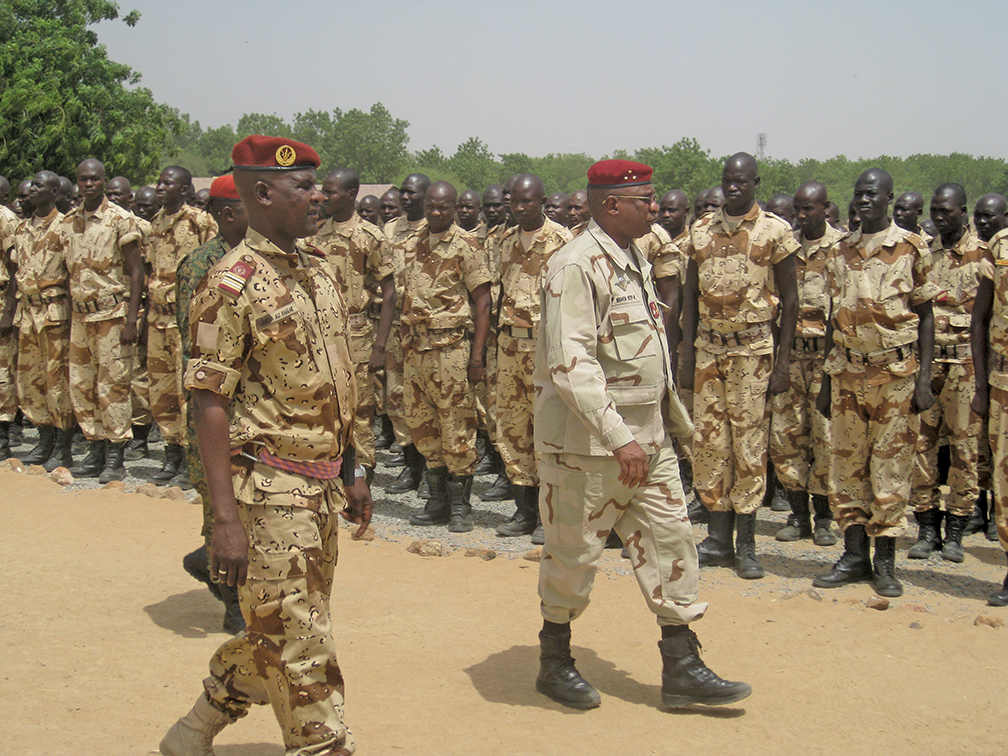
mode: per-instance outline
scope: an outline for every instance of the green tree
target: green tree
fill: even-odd
[[[496,182],[500,179],[501,167],[485,143],[476,137],[470,137],[467,141],[459,145],[454,155],[448,159],[448,168],[460,177],[462,185],[457,187],[459,191],[466,189],[474,189],[481,192],[488,185]]]
[[[141,181],[152,176],[182,125],[173,109],[155,102],[148,88],[135,87],[141,77],[127,66],[109,60],[90,25],[120,17],[118,3],[105,0],[5,0],[0,3],[0,163],[13,179],[25,178],[44,168],[72,177],[80,161],[90,156],[103,160],[110,175],[122,174]],[[130,27],[136,24],[140,15],[134,11],[122,18]]]

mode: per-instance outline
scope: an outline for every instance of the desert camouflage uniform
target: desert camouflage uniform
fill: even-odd
[[[188,254],[215,236],[218,230],[216,222],[206,212],[184,205],[176,214],[168,216],[162,208],[151,221],[151,230],[148,239],[148,252],[151,268],[148,286],[149,326],[147,347],[148,353],[149,392],[151,412],[166,443],[180,445],[185,443],[185,411],[182,385],[180,344],[176,319],[175,280],[178,263]]]
[[[476,387],[476,395],[477,411],[480,424],[486,431],[491,443],[499,446],[497,412],[498,414],[497,384],[499,368],[498,363],[498,342],[499,326],[498,322],[501,298],[501,258],[499,245],[503,234],[508,230],[504,222],[492,228],[487,228],[483,238],[477,237],[483,246],[487,265],[491,275],[490,289],[491,301],[490,327],[487,335],[485,365],[485,380]]]
[[[708,605],[698,601],[699,569],[675,454],[668,434],[678,437],[692,433],[692,425],[675,392],[661,310],[647,261],[634,245],[624,251],[592,220],[583,234],[553,254],[543,276],[543,302],[535,369],[535,449],[541,454],[539,508],[545,536],[539,579],[542,617],[554,623],[568,623],[586,609],[598,561],[610,529],[615,529],[629,549],[635,575],[648,606],[661,625],[682,625],[702,617]],[[611,452],[636,440],[648,456],[648,481],[642,486],[631,490],[618,481],[620,465]]]
[[[147,344],[146,333],[140,333],[138,337],[135,354],[134,364],[136,368],[133,373],[131,385],[132,426],[146,426],[153,422],[153,417],[150,411],[149,390],[149,376],[147,368]],[[150,266],[147,243],[150,231],[150,222],[136,216],[136,220],[141,232],[141,249],[145,272],[144,287],[144,299],[138,312],[138,329],[146,320],[146,312],[147,290]]]
[[[499,326],[496,388],[497,444],[511,483],[517,486],[539,486],[535,453],[533,421],[535,391],[533,376],[541,304],[542,274],[552,254],[572,239],[570,232],[546,217],[543,226],[536,232],[529,250],[523,249],[518,226],[512,227],[503,234],[499,247],[500,251],[502,287]]]
[[[1008,552],[1008,228],[996,233],[988,243],[989,252],[979,267],[979,275],[992,280],[994,297],[992,303],[989,327],[989,407],[988,436],[992,457],[992,478],[995,516],[1000,544],[1003,551]]]
[[[590,220],[578,224],[570,228],[569,230],[573,237],[576,238],[582,234],[586,229]]]
[[[832,249],[827,265],[827,286],[831,298],[834,345],[825,362],[823,371],[831,376],[831,430],[833,446],[830,474],[830,506],[842,530],[853,524],[864,524],[868,536],[900,536],[905,524],[905,509],[910,496],[914,449],[919,426],[919,417],[910,410],[918,365],[914,348],[918,340],[918,317],[912,308],[933,299],[939,289],[931,280],[930,254],[918,236],[891,223],[872,252],[858,229]]]
[[[377,329],[368,312],[376,308],[380,311],[382,300],[381,281],[394,274],[391,251],[384,235],[378,227],[362,219],[355,213],[350,220],[341,224],[329,219],[319,226],[318,234],[308,241],[323,252],[348,307],[349,317],[351,353],[354,362],[358,396],[357,414],[354,431],[354,444],[358,463],[373,469],[376,465],[375,441],[373,429],[374,415],[373,380],[369,365]]]
[[[768,385],[773,366],[773,339],[771,326],[778,313],[778,300],[772,268],[799,249],[791,229],[784,221],[754,205],[731,232],[720,209],[699,218],[691,230],[688,254],[697,264],[699,313],[695,362],[693,461],[694,485],[703,504],[710,510],[752,514],[760,507],[765,492],[770,406],[767,401]]]
[[[477,240],[454,224],[437,241],[431,242],[429,229],[425,226],[407,241],[404,248],[404,292],[402,312],[402,339],[404,359],[404,409],[412,441],[431,469],[445,467],[455,476],[472,475],[477,461],[476,448],[477,422],[474,391],[467,378],[467,367],[470,356],[473,321],[469,299],[469,293],[492,278]]]
[[[60,229],[69,281],[72,314],[69,359],[70,394],[77,421],[85,437],[90,440],[108,440],[114,443],[130,439],[132,413],[131,382],[134,369],[135,345],[121,343],[120,336],[126,321],[129,304],[130,280],[122,248],[140,241],[141,235],[135,216],[103,198],[98,208],[90,213],[82,204],[63,218]]]
[[[17,366],[17,334],[13,330],[6,334],[0,333],[0,422],[13,422],[18,407],[16,374]],[[10,258],[11,252],[14,242],[14,233],[20,221],[14,213],[5,206],[0,205],[0,301],[5,301],[8,289],[11,284],[7,262]]]
[[[208,390],[231,399],[231,448],[259,458],[263,451],[294,462],[310,463],[336,460],[351,441],[356,393],[347,337],[346,310],[336,284],[322,258],[303,251],[288,256],[250,228],[243,243],[223,257],[197,289],[191,308],[192,356],[186,370],[185,387]],[[279,722],[287,753],[354,753],[353,737],[343,722],[344,684],[332,638],[329,600],[337,554],[337,518],[346,501],[338,480],[320,480],[235,456],[232,471],[238,510],[249,536],[248,579],[237,593],[248,628],[223,644],[212,658],[204,687],[211,702],[233,716],[243,716],[253,704],[270,704]]]
[[[63,429],[73,427],[74,417],[69,391],[69,374],[68,365],[70,341],[69,305],[66,288],[67,271],[58,227],[63,216],[55,209],[44,218],[31,218],[21,221],[15,233],[13,260],[16,266],[17,304],[14,325],[18,330],[17,392],[21,409],[34,425],[50,425]]]
[[[937,458],[939,434],[942,430],[950,448],[951,462],[948,478],[950,492],[944,504],[951,514],[968,516],[972,513],[978,494],[978,447],[982,424],[980,418],[970,408],[975,391],[975,380],[970,343],[970,318],[977,289],[979,264],[987,253],[987,245],[967,228],[953,249],[944,250],[940,234],[931,241],[932,278],[941,290],[933,301],[935,329],[935,352],[932,367],[932,390],[936,399],[935,405],[919,414],[920,429],[916,447],[913,483],[910,502],[916,512],[924,512],[939,505]]]
[[[396,290],[396,305],[394,318],[386,346],[385,403],[386,413],[392,423],[395,437],[400,446],[410,445],[412,442],[404,411],[403,361],[401,317],[404,292],[405,263],[404,248],[407,240],[422,228],[426,228],[426,219],[411,223],[404,215],[385,224],[384,233],[391,247]]]
[[[195,291],[212,267],[231,250],[223,235],[219,234],[212,239],[184,257],[179,264],[176,274],[176,302],[178,306],[176,317],[180,343],[181,357],[180,370],[184,377],[190,359],[192,346],[189,321],[190,307]],[[196,437],[196,422],[197,408],[189,402],[191,392],[184,388],[184,396],[188,410],[186,414],[186,461],[189,478],[194,488],[200,496],[203,509],[203,525],[201,533],[205,540],[205,546],[209,557],[211,546],[210,542],[213,529],[213,514],[204,471]]]
[[[813,241],[804,241],[800,230],[794,234],[801,247],[795,257],[799,307],[795,343],[791,353],[789,388],[772,399],[773,411],[770,432],[769,454],[779,480],[786,489],[804,491],[813,495],[828,496],[831,439],[828,419],[816,410],[816,402],[821,389],[826,327],[830,304],[826,283],[826,264],[830,251],[845,235],[827,223],[823,236]]]

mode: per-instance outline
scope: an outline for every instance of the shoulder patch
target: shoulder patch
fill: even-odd
[[[236,297],[241,294],[255,270],[255,262],[247,255],[240,260],[232,265],[222,277],[218,284],[218,288],[231,296]]]
[[[326,258],[326,254],[322,250],[315,246],[310,244],[305,244],[304,251],[310,255],[324,259]]]

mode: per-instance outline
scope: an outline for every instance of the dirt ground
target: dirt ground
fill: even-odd
[[[706,618],[695,624],[708,664],[723,676],[751,683],[754,695],[730,708],[669,711],[660,707],[658,631],[617,551],[606,553],[588,612],[574,625],[574,652],[580,671],[602,692],[602,708],[583,713],[565,709],[534,692],[538,647],[537,564],[518,558],[418,557],[394,541],[352,542],[344,530],[333,602],[334,628],[347,685],[347,718],[362,754],[486,755],[649,754],[1008,754],[1005,714],[1008,697],[1008,627],[974,626],[977,615],[1008,619],[1008,611],[987,608],[983,599],[1005,575],[999,547],[975,537],[950,589],[933,590],[918,571],[904,596],[882,612],[865,607],[872,589],[865,584],[809,596],[809,580],[784,577],[772,564],[766,580],[745,583],[726,570],[704,571],[703,597],[712,604]],[[199,544],[200,511],[192,504],[112,491],[64,491],[47,479],[0,471],[3,610],[0,619],[3,662],[0,677],[0,754],[150,754],[172,722],[192,705],[214,649],[223,641],[221,604],[181,570],[180,558]],[[272,711],[260,707],[217,737],[217,756],[280,756],[283,752]],[[949,571],[938,562],[926,570]]]

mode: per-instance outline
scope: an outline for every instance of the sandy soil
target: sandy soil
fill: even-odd
[[[438,559],[413,556],[402,542],[354,542],[343,536],[333,604],[334,626],[348,688],[347,715],[362,754],[632,754],[1008,754],[1004,724],[1008,685],[1008,629],[973,625],[978,614],[1008,620],[1008,611],[986,608],[983,598],[1004,578],[1004,557],[996,546],[975,535],[961,567],[935,561],[906,572],[908,594],[885,611],[869,609],[870,586],[859,585],[811,596],[805,590],[818,565],[780,555],[767,562],[772,575],[756,583],[739,581],[729,570],[704,571],[704,596],[712,607],[696,628],[711,667],[726,677],[750,682],[754,695],[733,707],[672,712],[660,708],[658,632],[618,551],[606,553],[589,611],[573,627],[578,668],[602,693],[603,706],[587,713],[566,710],[534,692],[539,621],[535,562],[502,556],[487,562],[456,552]],[[65,491],[47,479],[0,471],[3,610],[0,617],[3,663],[0,675],[0,752],[14,754],[146,754],[154,751],[166,728],[193,704],[212,651],[224,640],[221,605],[181,570],[181,556],[198,545],[199,509],[191,504],[113,491]],[[283,751],[271,711],[259,708],[218,736],[217,756],[280,756]],[[838,555],[824,552],[824,565]]]

